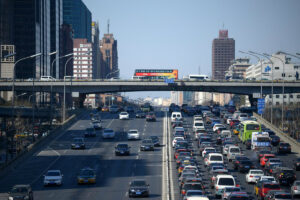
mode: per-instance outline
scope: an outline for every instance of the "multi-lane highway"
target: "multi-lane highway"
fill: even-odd
[[[97,131],[97,137],[85,138],[86,150],[72,150],[70,147],[73,137],[83,136],[85,129],[90,126],[90,112],[86,111],[85,115],[67,130],[63,132],[47,145],[37,150],[35,154],[0,179],[0,188],[1,196],[5,196],[12,186],[16,184],[31,184],[34,195],[34,199],[50,200],[57,199],[69,200],[84,199],[103,199],[107,200],[111,199],[115,200],[128,199],[128,194],[129,182],[134,179],[145,179],[150,185],[150,195],[149,199],[162,199],[162,147],[155,147],[155,151],[142,152],[138,149],[142,140],[134,141],[127,141],[127,136],[126,132],[130,129],[138,129],[143,139],[151,135],[155,135],[159,136],[162,143],[164,115],[164,112],[156,112],[157,118],[157,122],[148,122],[144,119],[136,119],[133,117],[129,120],[119,120],[117,114],[101,113],[104,128],[110,128],[117,132],[115,139],[102,139],[101,135],[101,131]],[[43,187],[43,175],[50,169],[58,169],[62,171],[63,175],[63,182],[62,186]],[[96,170],[96,184],[92,185],[78,185],[76,177],[83,167],[90,167]],[[115,156],[113,147],[122,142],[128,143],[131,147],[131,156]]]

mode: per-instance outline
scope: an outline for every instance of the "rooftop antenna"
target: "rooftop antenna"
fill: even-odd
[[[198,73],[200,76],[201,70],[201,66],[199,64],[198,69]]]
[[[109,18],[107,24],[107,30],[109,35],[109,31],[110,21]]]
[[[224,30],[224,23],[223,21],[222,29]]]

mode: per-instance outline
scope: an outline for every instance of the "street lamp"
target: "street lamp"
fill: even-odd
[[[120,71],[118,68],[116,71],[111,72],[106,75],[106,79],[107,79],[109,75],[113,74]]]
[[[38,56],[42,55],[42,53],[38,53],[36,54],[22,58],[18,60],[14,63],[13,70],[13,78],[12,93],[12,106],[13,112],[12,110],[12,115],[14,118],[14,105],[15,101],[14,103],[15,99],[14,97],[15,95],[15,68],[17,64],[21,61],[28,59],[37,57]],[[12,124],[14,128],[14,119],[12,122],[13,124]]]
[[[241,53],[249,55],[254,57],[257,58],[260,63],[261,70],[261,74],[260,81],[261,85],[260,88],[261,86],[260,91],[260,98],[262,98],[262,93],[263,89],[262,84],[262,60],[256,55],[250,52],[238,51]],[[261,116],[262,118],[262,114],[261,112]]]
[[[282,68],[283,66],[282,73],[283,71],[282,76],[282,81],[283,79],[282,86],[282,120],[281,118],[282,122],[282,130],[284,130],[283,127],[283,118],[284,110],[283,112],[284,106],[284,92],[285,76],[285,68],[284,70],[285,66],[285,63],[280,57],[272,55],[274,56],[271,56],[281,61],[282,63]],[[266,55],[268,55],[267,53]]]
[[[66,104],[65,106],[66,102],[66,81],[65,83],[66,77],[66,68],[68,63],[72,58],[73,60],[73,57],[69,57],[71,58],[68,58],[65,64],[64,71],[64,90],[63,105],[63,122],[65,121],[66,115]]]
[[[53,83],[54,79],[51,79],[51,83],[50,96],[51,100],[50,98],[50,109],[51,115],[50,119],[51,119],[50,125],[52,126],[52,117],[53,113],[52,108],[53,96],[52,92],[53,94]],[[71,56],[75,53],[69,53],[71,54],[67,54],[54,59],[51,64],[50,73],[51,77],[52,75],[52,71],[55,61],[60,59],[63,58],[70,56]],[[56,79],[56,76],[55,77]]]

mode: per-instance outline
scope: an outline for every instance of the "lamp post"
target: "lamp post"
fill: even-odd
[[[66,115],[66,104],[65,106],[66,102],[66,81],[65,83],[66,77],[66,69],[68,62],[72,59],[74,58],[72,57],[71,57],[66,61],[64,69],[64,90],[63,105],[63,122],[65,121]]]
[[[53,113],[52,108],[53,96],[52,92],[53,94],[53,83],[54,79],[52,79],[51,82],[50,97],[51,98],[50,101],[50,107],[51,111],[50,109],[51,118],[50,116],[51,121],[50,123],[50,127],[52,127],[52,119]],[[54,59],[51,64],[50,73],[50,75],[52,75],[52,71],[54,64],[55,61],[60,59],[63,58],[70,56],[71,56],[75,53],[69,53],[71,54],[67,54]],[[66,71],[66,66],[65,69]],[[55,77],[56,79],[56,76]]]
[[[107,79],[109,75],[113,74],[120,71],[118,68],[116,71],[111,72],[106,75],[106,79]]]
[[[14,118],[14,107],[15,101],[14,103],[15,99],[14,97],[15,95],[15,68],[18,63],[24,60],[37,57],[38,56],[42,55],[42,53],[38,53],[36,54],[22,58],[18,60],[14,63],[13,70],[13,78],[12,93],[12,115]],[[12,123],[13,129],[15,124],[14,121],[16,120],[12,120]]]
[[[257,55],[253,54],[250,52],[238,51],[241,53],[249,55],[254,57],[257,58],[260,63],[261,70],[260,83],[260,98],[262,98],[262,90],[263,92],[262,83],[262,60]],[[261,116],[262,118],[262,113]]]
[[[282,72],[282,81],[283,79],[282,84],[282,109],[281,107],[282,111],[282,115],[281,117],[282,125],[281,123],[282,127],[282,130],[284,130],[283,127],[283,120],[284,116],[283,118],[284,114],[283,116],[284,112],[284,92],[285,76],[285,63],[280,57],[272,55],[274,56],[271,56],[281,61],[282,63],[282,68],[283,66],[282,70],[283,74]],[[267,53],[266,55],[268,55]]]

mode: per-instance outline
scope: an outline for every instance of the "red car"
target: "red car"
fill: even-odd
[[[146,121],[156,121],[156,117],[154,113],[155,112],[149,112],[146,116]]]
[[[232,119],[230,123],[230,127],[233,128],[234,126],[239,124],[240,122],[240,121],[236,119]]]
[[[263,183],[261,188],[258,188],[258,194],[260,198],[261,196],[261,199],[265,199],[264,198],[268,192],[268,191],[273,190],[281,190],[280,185],[278,183],[266,182],[264,183]]]
[[[275,158],[275,155],[273,154],[264,154],[260,159],[260,164],[263,168],[264,167],[269,159],[270,158]]]

